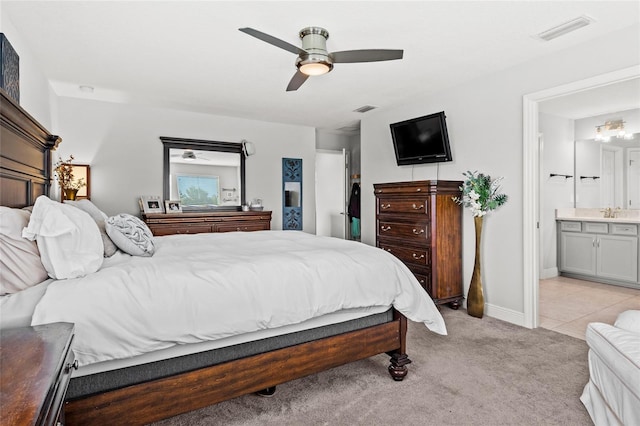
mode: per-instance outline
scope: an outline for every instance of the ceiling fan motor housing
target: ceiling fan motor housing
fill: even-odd
[[[302,40],[302,48],[307,54],[301,54],[296,61],[296,65],[299,69],[305,65],[316,64],[323,64],[329,69],[321,73],[332,71],[333,67],[333,63],[326,48],[326,41],[329,37],[329,33],[326,29],[319,27],[306,27],[299,32],[299,35]]]

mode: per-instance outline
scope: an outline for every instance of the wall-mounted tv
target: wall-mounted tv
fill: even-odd
[[[452,161],[452,158],[445,119],[446,117],[444,111],[396,123],[390,125],[397,163],[399,165],[405,165],[426,163],[445,162]]]

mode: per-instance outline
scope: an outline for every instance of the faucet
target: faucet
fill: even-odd
[[[619,207],[615,207],[617,208],[613,209],[611,207],[607,207],[603,210],[600,211],[604,213],[604,218],[616,218],[618,214],[619,212],[620,214],[621,208]]]

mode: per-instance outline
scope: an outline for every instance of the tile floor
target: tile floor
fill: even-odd
[[[540,327],[585,340],[586,325],[590,322],[600,322],[613,324],[618,314],[626,310],[633,309],[640,310],[640,289],[635,289],[598,283],[563,277],[555,277],[539,281],[539,321]]]

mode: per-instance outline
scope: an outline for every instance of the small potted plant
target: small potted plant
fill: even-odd
[[[67,160],[60,159],[55,163],[54,168],[55,175],[61,189],[61,200],[75,200],[77,195],[78,190],[87,185],[84,179],[85,178],[75,179],[73,173],[73,167],[72,162],[75,158],[71,154]]]

